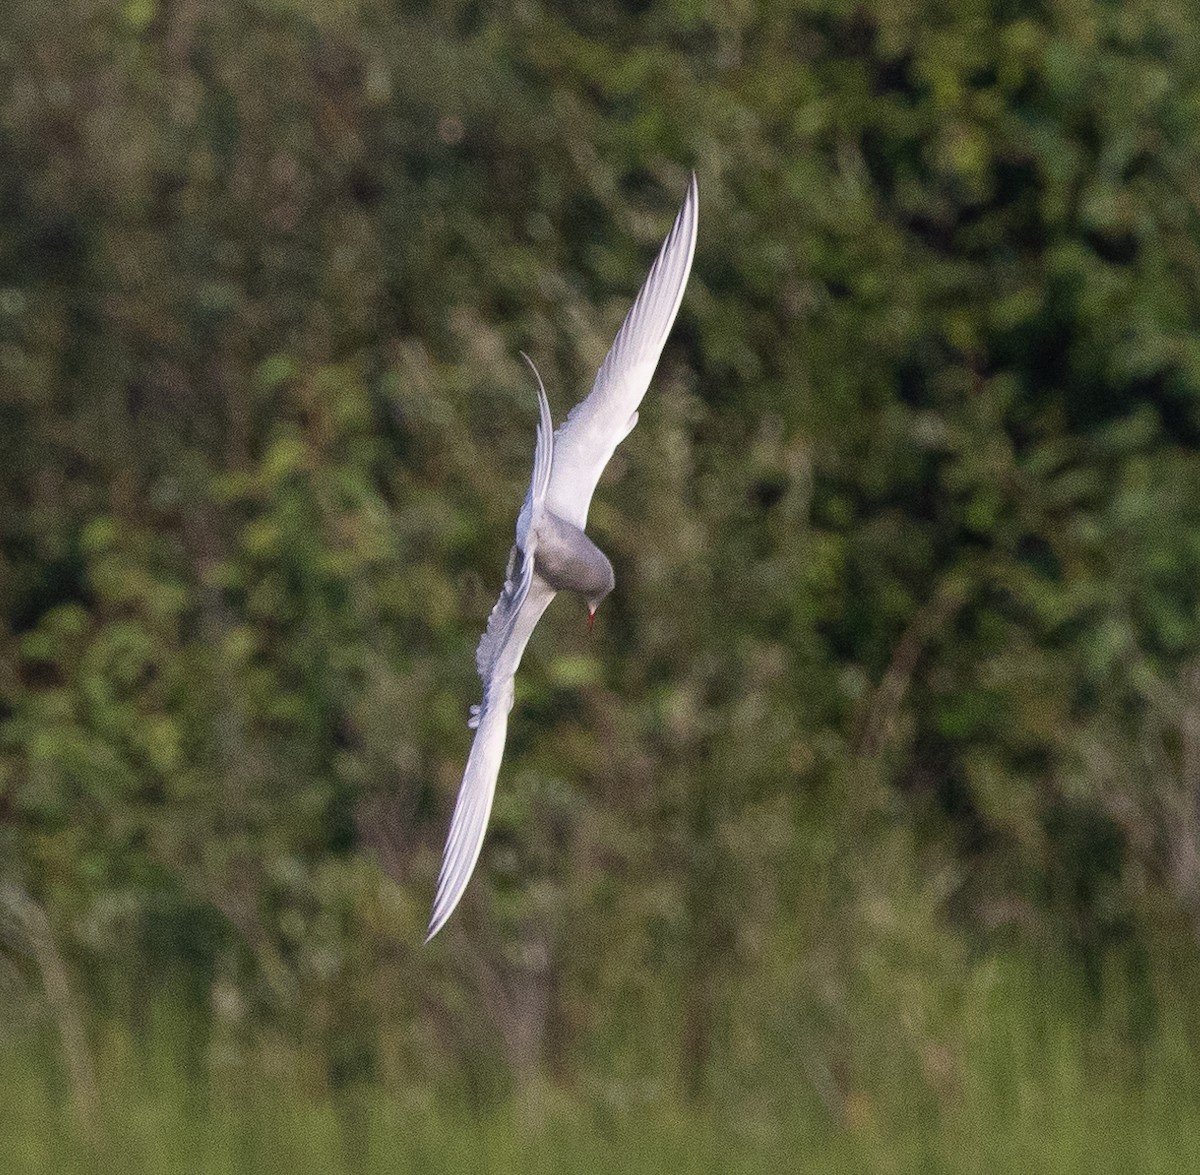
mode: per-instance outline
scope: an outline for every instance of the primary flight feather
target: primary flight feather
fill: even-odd
[[[559,590],[575,591],[588,602],[589,625],[601,600],[611,591],[614,581],[611,563],[584,533],[590,503],[599,478],[616,448],[637,423],[638,411],[681,303],[692,263],[698,223],[698,191],[694,172],[681,208],[588,394],[555,433],[545,390],[537,373],[539,417],[532,478],[518,521],[504,586],[477,649],[476,660],[483,687],[481,703],[472,707],[469,724],[476,732],[450,826],[426,942],[445,924],[463,894],[480,854],[493,799],[514,695],[514,677],[526,645],[544,610]]]

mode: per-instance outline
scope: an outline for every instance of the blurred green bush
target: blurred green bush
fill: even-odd
[[[963,976],[1006,943],[1055,944],[1100,1000],[1111,968],[1136,975],[1130,1006],[1152,1020],[1162,959],[1191,959],[1200,922],[1200,367],[1197,212],[1200,15],[1185,2],[798,3],[442,4],[11,0],[0,15],[0,872],[10,898],[9,959],[35,979],[62,972],[83,1007],[133,1021],[165,984],[203,1019],[212,1049],[302,1045],[323,1082],[448,1083],[477,1100],[539,1071],[584,1092],[660,1085],[737,1100],[769,1097],[786,1071],[842,1118],[875,1081],[881,1038],[914,1088],[937,1095],[924,1058],[950,1040]],[[493,829],[463,910],[436,947],[419,947],[443,833],[467,751],[475,640],[497,590],[531,455],[535,404],[516,350],[536,356],[560,417],[586,391],[694,166],[701,180],[701,235],[691,287],[644,412],[597,496],[592,529],[617,566],[618,588],[590,641],[569,600],[552,608],[523,666]],[[46,919],[51,946],[37,954],[24,930],[31,907]]]

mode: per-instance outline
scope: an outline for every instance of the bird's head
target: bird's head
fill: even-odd
[[[615,580],[611,566],[605,558],[602,580],[598,590],[586,598],[587,602],[589,618],[588,623],[589,633],[592,629],[596,611],[602,601],[614,588]]]

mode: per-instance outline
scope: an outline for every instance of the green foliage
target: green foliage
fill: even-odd
[[[786,1070],[804,1090],[799,1133],[858,1122],[868,1141],[837,1164],[888,1153],[903,1094],[940,1123],[930,1142],[904,1133],[895,1166],[951,1164],[952,1146],[988,1148],[1007,1105],[992,1037],[976,1048],[971,986],[1001,942],[1059,940],[1100,1008],[1111,969],[1190,957],[1200,923],[1200,527],[1197,207],[1200,17],[1184,2],[651,4],[265,3],[249,6],[13,0],[0,20],[0,622],[0,884],[47,920],[49,947],[14,931],[2,948],[48,1003],[125,1024],[166,988],[200,1025],[205,1055],[237,1046],[303,1069],[313,1087],[493,1107],[545,1083],[566,1100],[666,1109],[661,1165],[698,1130],[737,1143],[679,1106],[681,1092],[736,1117],[766,1105],[765,1132],[788,1120]],[[701,182],[701,238],[682,314],[636,429],[613,461],[590,520],[619,580],[590,641],[569,599],[551,609],[523,665],[491,835],[462,911],[434,947],[419,947],[442,838],[468,746],[474,642],[495,596],[530,461],[534,403],[516,350],[536,356],[560,419],[600,363],[693,165]],[[1047,1098],[1096,1089],[1086,1039],[1047,1080]],[[1137,1075],[1090,1100],[1077,1125],[1137,1114]],[[276,1145],[239,1124],[215,1171]],[[941,1071],[964,1072],[959,1120],[940,1101]],[[520,1160],[522,1136],[500,1126],[480,1145]],[[1092,1167],[1091,1134],[1062,1135],[1064,1154]],[[1165,1061],[1144,1083],[1166,1122]],[[1166,1012],[1140,987],[1127,1001],[1150,1023]],[[1034,1040],[1014,996],[1012,1038]],[[1025,1053],[1018,1089],[1042,1088]]]

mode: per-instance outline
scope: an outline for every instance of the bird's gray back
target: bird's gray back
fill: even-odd
[[[609,560],[580,528],[545,510],[536,524],[537,536],[535,563],[537,573],[549,584],[559,591],[573,591],[588,599],[606,595],[614,586],[614,572]]]

